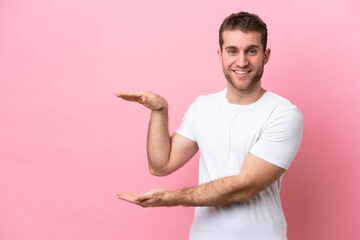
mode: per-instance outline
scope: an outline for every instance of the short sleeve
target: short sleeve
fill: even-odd
[[[288,169],[294,158],[299,148],[302,139],[303,125],[303,117],[301,112],[294,106],[292,107],[279,107],[275,109],[271,115],[264,131],[251,149],[250,152],[266,161],[285,169]]]
[[[198,101],[196,101],[190,105],[188,109],[183,118],[183,120],[180,126],[177,130],[176,133],[177,133],[191,140],[196,142],[195,125],[196,106],[196,102]]]

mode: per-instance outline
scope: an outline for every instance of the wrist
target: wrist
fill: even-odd
[[[181,195],[180,191],[166,191],[162,197],[163,200],[166,206],[170,207],[173,206],[178,206],[183,205],[183,206],[187,205],[183,200],[182,202]]]
[[[164,105],[153,111],[155,111],[166,112],[167,114],[168,110],[168,104],[166,101],[162,104]]]
[[[162,195],[162,199],[165,204],[163,205],[168,206],[175,206],[175,204],[172,197],[172,193],[167,191]]]
[[[157,109],[156,110],[156,111],[160,111],[165,112],[167,113],[168,109],[168,104],[167,100],[160,96],[159,95],[160,100],[159,98],[159,104]]]
[[[156,110],[153,110],[152,113],[154,115],[156,115],[164,117],[167,119],[168,117],[168,106],[166,105]]]

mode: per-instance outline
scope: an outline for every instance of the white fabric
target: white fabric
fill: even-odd
[[[302,138],[302,126],[303,120],[301,112],[287,100],[271,92],[267,91],[257,102],[247,105],[237,105],[231,104],[226,100],[226,89],[218,93],[198,97],[194,103],[190,106],[177,133],[197,142],[200,151],[199,174],[199,185],[222,177],[239,174],[244,160],[249,152],[263,159],[284,169],[288,169],[296,154]],[[253,197],[249,202],[239,203],[224,207],[196,207],[195,216],[190,232],[190,240],[207,240],[216,239],[227,240],[240,239],[249,240],[253,239],[280,240],[286,239],[286,222],[282,209],[279,195],[281,178]]]

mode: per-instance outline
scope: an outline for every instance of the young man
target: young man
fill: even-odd
[[[266,49],[267,39],[267,26],[257,15],[242,12],[228,16],[220,26],[219,37],[220,48],[218,51],[228,88],[218,93],[198,97],[188,110],[179,129],[170,137],[168,130],[168,105],[165,99],[158,95],[150,92],[121,92],[116,95],[125,100],[138,102],[152,111],[148,134],[148,160],[150,173],[161,176],[170,174],[180,168],[200,149],[199,185],[175,191],[165,191],[161,189],[154,189],[144,194],[126,193],[119,193],[118,198],[145,207],[185,205],[183,206],[197,206],[193,223],[190,232],[190,239],[198,240],[221,239],[257,239],[275,240],[286,239],[286,222],[281,206],[279,193],[282,175],[290,165],[296,154],[301,142],[303,121],[301,112],[287,100],[261,87],[261,79],[264,67],[270,56],[270,49]]]

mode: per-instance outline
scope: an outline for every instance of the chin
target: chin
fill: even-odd
[[[229,81],[230,84],[228,86],[233,88],[234,89],[238,91],[244,92],[249,91],[256,89],[259,84],[256,83],[260,83],[258,82],[260,81],[254,82],[250,80],[252,82],[247,82],[243,84],[236,84],[232,81]]]

